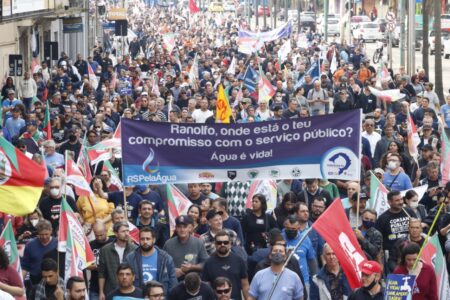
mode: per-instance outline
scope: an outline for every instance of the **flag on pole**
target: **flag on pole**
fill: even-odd
[[[61,202],[60,223],[58,235],[58,252],[66,252],[67,242],[68,244],[68,239],[69,227],[72,241],[75,241],[75,245],[77,252],[79,256],[78,260],[81,260],[84,265],[83,268],[93,262],[95,262],[95,257],[91,248],[88,240],[78,219],[64,197]]]
[[[168,51],[170,54],[172,51],[176,46],[175,36],[174,33],[168,33],[163,35],[163,43],[165,47]]]
[[[450,143],[445,129],[442,125],[441,130],[441,158],[440,166],[442,177],[441,182],[441,186],[445,186],[448,181],[450,181]]]
[[[194,85],[195,85],[196,78],[197,80],[199,75],[198,62],[198,60],[197,53],[194,58],[194,60],[189,72],[189,79],[191,84]]]
[[[83,266],[83,262],[80,258],[79,253],[78,255],[76,243],[72,237],[71,229],[69,225],[67,228],[67,241],[66,245],[65,264],[64,282],[67,283],[68,279],[73,276],[78,276],[83,278],[83,270],[87,266]]]
[[[259,73],[260,73],[258,85],[258,103],[262,103],[264,102],[268,103],[271,98],[275,95],[275,90],[271,83],[270,82],[266,77],[263,72],[261,66],[259,66]]]
[[[171,235],[175,228],[175,220],[178,216],[187,214],[188,208],[192,205],[191,201],[180,192],[175,186],[171,184],[167,184],[167,194],[168,202],[169,220]]]
[[[280,63],[284,62],[288,57],[288,56],[292,49],[291,45],[291,41],[289,38],[280,48],[278,52],[278,55]]]
[[[229,103],[226,97],[224,89],[222,84],[220,84],[217,98],[216,107],[216,123],[230,123],[230,118],[232,115],[232,111]]]
[[[237,64],[236,59],[237,58],[233,57],[229,67],[226,73],[231,74],[233,74],[234,76],[236,67]]]
[[[189,0],[189,10],[191,14],[194,14],[200,12],[200,10],[197,6],[195,2],[195,0]]]
[[[252,208],[251,202],[253,198],[256,194],[261,194],[266,197],[267,205],[267,211],[272,211],[275,209],[277,201],[277,185],[275,180],[254,180],[250,186],[248,194],[246,201],[246,208]],[[271,171],[274,172],[276,171]]]
[[[46,139],[48,140],[52,139],[52,132],[50,118],[49,103],[47,99],[45,114],[44,120],[43,124],[44,132],[46,132]]]
[[[336,53],[335,51],[337,50],[333,50],[333,53],[330,65],[330,70],[333,75],[337,69],[338,66],[337,62]]]
[[[138,245],[139,245],[139,229],[132,223],[128,221],[129,229],[129,233],[130,237],[133,241],[135,243]]]
[[[390,208],[390,207],[387,200],[387,195],[389,191],[387,189],[378,179],[373,173],[371,173],[370,186],[370,192],[369,207],[377,212],[378,217],[379,216],[384,212]]]
[[[46,171],[42,166],[33,161],[28,158],[5,139],[0,136],[0,193],[1,197],[0,206],[0,211],[9,214],[17,216],[22,216],[33,212],[37,205],[43,189]]]
[[[437,234],[434,234],[429,240],[423,251],[422,256],[422,260],[432,266],[434,270],[436,275],[437,282],[438,300],[446,300],[450,299],[450,288],[447,270],[447,263],[446,258],[443,253]]]
[[[88,159],[86,144],[87,144],[86,137],[86,133],[83,139],[82,144],[78,158],[77,163],[80,169],[88,182],[91,182],[92,178],[93,178],[89,163],[89,157]]]
[[[414,160],[418,165],[418,148],[417,148],[420,143],[420,138],[417,132],[417,130],[413,120],[410,113],[409,109],[408,107],[407,114],[407,128],[408,144],[408,148],[410,156],[414,159]]]
[[[256,87],[255,89],[256,84],[259,79],[259,76],[257,72],[250,66],[248,66],[245,73],[244,74],[244,83],[245,87],[249,90],[250,93],[252,93],[256,91]]]
[[[405,94],[400,93],[400,90],[398,89],[383,90],[379,90],[370,86],[369,85],[369,89],[372,94],[377,97],[381,100],[383,101],[390,102],[397,101],[404,98]]]
[[[89,62],[88,65],[88,75],[89,81],[95,91],[98,87],[98,80]]]
[[[361,287],[361,271],[360,267],[367,259],[359,244],[347,218],[343,207],[341,201],[338,199],[332,203],[312,226],[325,240],[330,245],[342,267],[351,288],[354,289]]]
[[[110,160],[105,160],[103,164],[103,169],[105,169],[109,171],[111,175],[111,183],[116,186],[122,191],[123,190],[123,186],[120,178],[116,171],[113,167],[109,161]]]
[[[242,53],[250,55],[257,52],[259,50],[263,47],[264,47],[264,42],[259,39],[256,37],[239,37],[237,42],[238,46],[238,51]]]
[[[75,162],[72,159],[68,158],[66,160],[66,177],[67,183],[74,185],[75,187],[76,194],[79,196],[88,196],[86,197],[93,196],[95,198],[94,194],[89,184],[85,178]]]

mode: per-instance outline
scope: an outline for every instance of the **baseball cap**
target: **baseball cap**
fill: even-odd
[[[15,91],[13,89],[9,89],[11,90],[8,90],[8,95],[11,94],[15,94]]]
[[[376,261],[365,261],[361,266],[361,272],[365,274],[369,275],[382,272],[381,267]]]
[[[32,120],[33,121],[28,121],[26,122],[26,126],[30,126],[30,125],[34,126],[38,126],[37,125],[36,121]]]
[[[175,222],[177,226],[182,224],[185,225],[193,224],[193,221],[191,217],[187,215],[181,215],[176,218]]]
[[[381,168],[375,168],[374,170],[374,174],[378,174],[377,173],[384,175],[384,170]]]
[[[17,106],[16,106],[11,110],[14,112],[19,112],[22,110]]]

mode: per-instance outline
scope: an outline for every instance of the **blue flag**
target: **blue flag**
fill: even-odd
[[[255,92],[255,87],[257,83],[259,80],[259,76],[258,74],[252,67],[248,66],[246,71],[244,75],[244,84],[249,91],[251,93]]]
[[[310,67],[306,73],[304,74],[306,75],[310,75],[312,79],[312,83],[313,82],[318,79],[319,79],[320,75],[320,60],[317,61],[312,63]],[[294,88],[298,88],[302,86],[305,82],[304,76],[302,76],[298,81]]]

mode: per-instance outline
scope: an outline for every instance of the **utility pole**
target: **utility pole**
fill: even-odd
[[[348,0],[348,9],[347,13],[348,13],[347,25],[348,25],[346,29],[347,29],[347,36],[348,40],[347,41],[347,45],[353,44],[352,43],[351,25],[351,21],[352,13],[351,15],[352,7],[352,0]]]
[[[407,50],[408,52],[407,59],[408,61],[407,66],[407,70],[408,74],[414,74],[415,72],[415,0],[408,0],[408,6],[409,4],[408,11],[408,46]]]
[[[324,37],[326,43],[328,40],[328,18],[329,2],[328,0],[324,0],[324,12],[322,22],[324,22]]]
[[[344,17],[340,22],[340,37],[341,43],[342,45],[345,39],[345,22],[346,24]],[[341,0],[340,3],[340,14],[341,16],[345,16],[345,1]]]
[[[406,1],[404,0],[400,0],[400,43],[399,47],[400,51],[400,66],[404,67],[405,65],[405,46],[406,34],[405,25]]]
[[[285,8],[285,12],[284,10],[285,15],[285,19],[284,17],[285,22],[288,22],[288,0],[284,0]]]
[[[259,28],[259,19],[258,12],[259,0],[255,0],[255,6],[254,11],[255,9],[256,24],[255,22],[257,28],[258,26]]]

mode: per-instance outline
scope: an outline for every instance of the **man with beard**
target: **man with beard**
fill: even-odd
[[[361,277],[362,287],[356,290],[349,296],[348,300],[383,300],[384,290],[380,283],[381,275],[382,272],[381,267],[376,261],[368,261],[363,263],[361,267]]]
[[[84,279],[80,277],[76,276],[71,276],[68,280],[66,284],[67,298],[65,299],[70,300],[85,300],[86,294],[86,285]],[[93,298],[88,298],[91,299],[95,299]]]
[[[300,279],[297,274],[290,270],[282,267],[287,257],[286,248],[283,244],[274,244],[272,247],[269,257],[271,261],[271,266],[262,270],[257,272],[251,283],[248,300],[267,299],[274,284],[276,284],[273,292],[272,299],[295,300],[303,300],[303,286]],[[277,282],[278,275],[280,277]]]
[[[213,283],[215,279],[221,276],[228,278],[234,287],[232,294],[233,299],[241,299],[241,289],[245,299],[248,299],[248,290],[249,286],[246,262],[238,255],[231,251],[231,240],[228,232],[223,230],[218,232],[215,236],[216,251],[211,255],[209,259],[205,262],[202,275],[202,280],[211,283]]]
[[[134,286],[133,284],[135,276],[134,272],[130,265],[126,263],[121,263],[117,269],[116,275],[118,283],[118,287],[107,295],[106,300],[125,299],[135,299],[132,297],[138,298],[142,298],[144,292],[139,288]],[[105,298],[100,297],[101,300]]]
[[[311,210],[310,219],[311,223],[314,223],[326,209],[326,203],[325,199],[319,196],[317,196],[313,198],[311,206]]]
[[[145,283],[149,281],[155,280],[163,284],[164,290],[166,294],[172,288],[177,284],[176,273],[174,263],[172,257],[165,251],[155,246],[155,233],[153,229],[149,227],[142,227],[139,233],[139,240],[140,246],[132,252],[128,254],[125,260],[128,262],[133,269],[135,276],[134,285],[137,287],[143,288]]]
[[[232,292],[233,291],[231,282],[228,278],[224,277],[219,277],[214,281],[213,285],[217,300],[232,300],[231,296]]]

